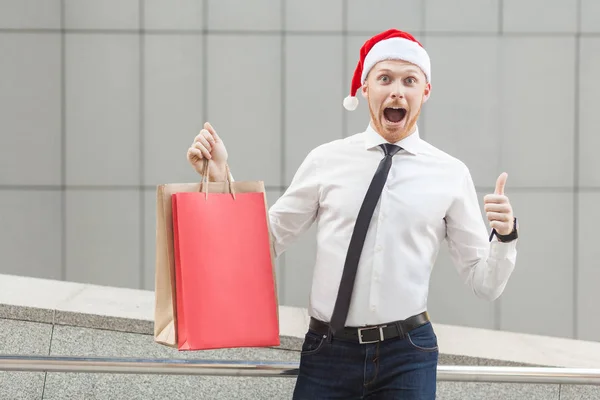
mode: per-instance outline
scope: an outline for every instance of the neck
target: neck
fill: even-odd
[[[416,123],[414,124],[406,130],[400,130],[393,132],[387,132],[382,129],[378,129],[377,125],[371,119],[370,125],[372,129],[388,142],[393,144],[398,142],[408,137],[416,132],[417,128]]]

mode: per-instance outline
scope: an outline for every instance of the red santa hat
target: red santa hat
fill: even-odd
[[[369,72],[373,67],[377,63],[384,60],[403,60],[417,65],[424,73],[428,82],[431,82],[431,69],[429,56],[423,47],[411,34],[394,29],[390,29],[374,36],[366,41],[360,49],[360,57],[352,78],[350,95],[344,99],[343,104],[347,110],[354,110],[358,105],[357,92],[364,83]]]

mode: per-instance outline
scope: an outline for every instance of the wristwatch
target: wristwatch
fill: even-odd
[[[510,242],[518,238],[517,219],[518,218],[514,217],[514,224],[513,229],[509,234],[505,235],[498,234],[495,229],[493,230],[492,235],[493,237],[494,233],[498,239],[499,242],[501,242],[505,243]]]

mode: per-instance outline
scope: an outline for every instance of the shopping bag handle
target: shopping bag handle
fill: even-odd
[[[201,187],[205,194],[205,199],[209,198],[208,197],[208,191],[209,173],[210,159],[204,158],[204,173],[201,184],[202,183]],[[228,165],[226,162],[226,175],[225,179],[228,184],[229,192],[235,200],[236,198],[231,178],[230,170]]]

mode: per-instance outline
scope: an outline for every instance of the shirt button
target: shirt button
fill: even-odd
[[[382,250],[382,246],[381,245],[378,245],[375,247],[375,251],[380,252]]]

